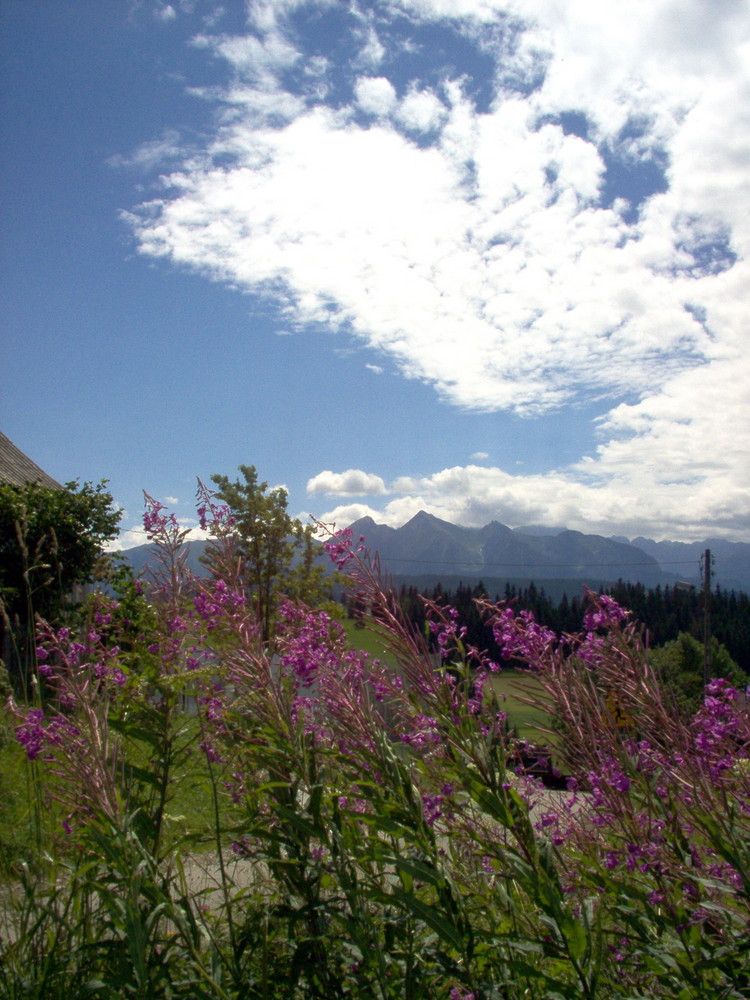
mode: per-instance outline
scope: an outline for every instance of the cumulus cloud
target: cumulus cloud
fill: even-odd
[[[750,422],[746,300],[750,276],[750,18],[747,5],[726,0],[640,0],[627,6],[541,0],[399,0],[416,33],[427,20],[447,22],[495,66],[482,100],[469,71],[422,77],[418,59],[408,74],[408,38],[399,47],[398,75],[388,49],[394,34],[359,24],[351,38],[351,61],[380,75],[354,75],[348,94],[336,89],[330,60],[312,58],[283,18],[300,0],[253,6],[253,31],[246,36],[202,36],[195,41],[229,64],[234,79],[221,96],[234,112],[222,118],[205,150],[164,175],[159,195],[127,215],[142,253],[190,267],[212,279],[281,301],[291,325],[320,324],[388,356],[404,376],[431,384],[445,401],[467,410],[511,412],[527,418],[585,402],[600,403],[600,447],[563,471],[536,477],[481,476],[438,473],[386,505],[388,518],[420,501],[466,520],[494,509],[508,518],[566,523],[626,517],[629,504],[658,531],[665,522],[712,525],[718,533],[748,527],[747,456]],[[373,492],[343,483],[351,473],[320,473],[320,491],[348,495]],[[383,25],[390,7],[377,5]]]
[[[381,511],[375,509],[365,504],[357,503],[340,505],[322,514],[319,519],[322,524],[339,528],[347,527],[363,517],[372,517],[377,523],[382,523],[384,519]]]
[[[307,482],[307,492],[311,494],[322,493],[331,496],[349,496],[382,495],[387,492],[383,479],[379,476],[355,469],[350,469],[338,474],[328,470],[320,473]]]
[[[357,103],[362,110],[369,114],[380,116],[387,116],[393,109],[397,100],[395,88],[388,79],[381,77],[363,77],[358,80],[355,86],[355,95]]]
[[[105,546],[105,551],[114,553],[126,550],[143,544],[147,544],[149,540],[142,526],[135,526],[128,528],[121,528],[118,537],[109,541]]]
[[[447,115],[447,110],[438,97],[431,90],[411,90],[400,103],[396,112],[399,122],[404,125],[407,129],[422,133],[428,132],[438,128]]]
[[[619,534],[631,537],[645,534],[660,539],[701,540],[709,536],[750,540],[742,510],[746,509],[750,494],[747,488],[713,489],[699,474],[684,481],[665,483],[658,473],[627,477],[618,466],[618,476],[610,480],[588,482],[573,470],[533,475],[513,475],[500,468],[471,465],[448,468],[425,478],[400,477],[391,486],[393,498],[377,511],[359,504],[337,506],[325,512],[323,519],[345,526],[363,515],[397,528],[422,509],[452,523],[478,527],[495,520],[514,528],[529,524],[562,525],[570,529],[607,535]]]
[[[386,50],[379,38],[376,29],[372,24],[368,24],[366,28],[362,33],[362,37],[363,41],[361,47],[355,56],[353,60],[354,65],[359,65],[371,67],[376,67],[381,64],[386,54]]]

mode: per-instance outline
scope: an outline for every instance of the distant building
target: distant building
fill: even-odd
[[[58,489],[63,487],[10,441],[6,435],[0,432],[0,482],[8,483],[19,486],[32,482],[36,482],[43,486]]]

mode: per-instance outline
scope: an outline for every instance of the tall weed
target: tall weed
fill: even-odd
[[[712,681],[696,718],[681,722],[648,665],[637,624],[608,598],[592,594],[582,633],[559,638],[507,605],[482,606],[507,659],[535,674],[558,763],[569,776],[569,791],[550,791],[522,770],[527,748],[514,741],[487,679],[503,667],[464,643],[465,633],[453,609],[429,604],[427,635],[412,633],[377,568],[346,531],[331,536],[327,546],[389,654],[385,663],[350,648],[342,627],[325,612],[285,601],[272,641],[264,642],[241,574],[228,514],[202,486],[199,509],[214,535],[210,579],[191,579],[181,561],[183,534],[172,517],[149,497],[146,525],[162,556],[144,597],[149,627],[135,637],[116,602],[101,604],[80,636],[42,623],[37,661],[52,696],[45,708],[12,703],[17,738],[45,776],[43,791],[65,819],[50,855],[17,870],[1,896],[0,998],[74,996],[416,1000],[745,997],[749,995],[750,726],[744,697],[719,678]]]

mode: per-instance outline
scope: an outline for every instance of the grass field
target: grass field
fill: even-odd
[[[501,710],[507,713],[510,726],[515,729],[520,737],[532,741],[547,742],[548,738],[537,731],[548,726],[549,717],[543,709],[535,704],[541,697],[541,688],[538,682],[533,676],[513,670],[505,670],[491,676],[491,689],[500,702]],[[393,662],[378,635],[365,627],[358,627],[353,620],[347,619],[342,622],[352,647],[364,651],[388,664]]]
[[[512,670],[506,670],[492,676],[490,680],[493,691],[500,702],[502,710],[506,712],[511,726],[515,728],[521,738],[544,743],[549,742],[549,737],[539,731],[548,728],[550,720],[548,714],[539,704],[542,692],[539,683],[535,677]]]

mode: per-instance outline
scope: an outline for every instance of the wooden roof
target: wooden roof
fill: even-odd
[[[0,432],[0,482],[9,483],[15,485],[22,485],[29,482],[37,482],[43,486],[53,488],[61,488],[61,485],[50,476],[11,442],[7,436]]]

